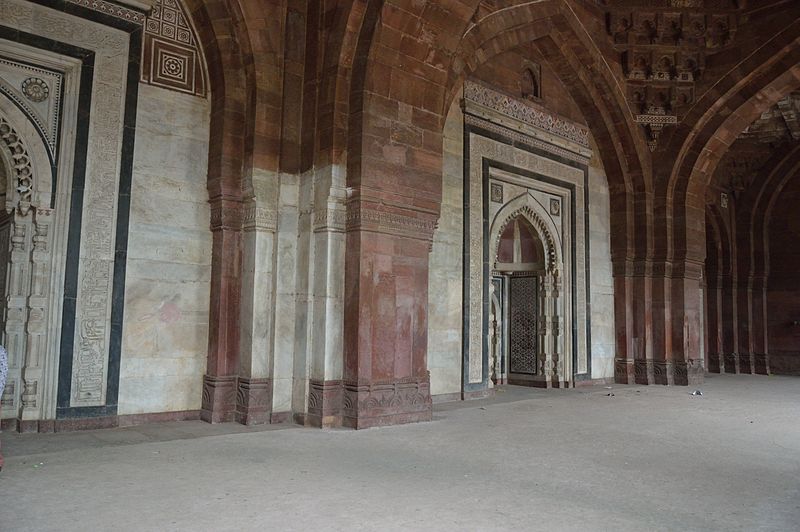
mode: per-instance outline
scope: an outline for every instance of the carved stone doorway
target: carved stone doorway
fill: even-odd
[[[571,381],[561,358],[563,352],[560,331],[561,309],[560,284],[553,247],[531,221],[537,215],[528,209],[521,209],[504,220],[496,232],[494,260],[491,265],[492,273],[489,292],[491,296],[489,312],[489,347],[492,384],[511,384],[542,387],[565,386]]]
[[[544,246],[532,224],[521,214],[507,222],[500,236],[492,274],[490,320],[490,363],[493,384],[509,384],[536,385],[537,380],[541,380],[544,362],[539,327],[542,316],[540,301],[540,288],[545,274],[545,257]]]
[[[9,114],[9,103],[0,100],[0,342],[6,347],[9,357],[8,379],[0,403],[0,417],[14,419],[20,432],[34,430],[43,416],[46,395],[52,405],[55,386],[55,364],[47,354],[55,353],[54,317],[52,313],[52,249],[51,242],[54,210],[50,207],[52,169],[44,143],[26,117],[14,109]]]

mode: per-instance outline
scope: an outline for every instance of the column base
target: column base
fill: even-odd
[[[632,359],[616,358],[615,361],[615,367],[614,382],[618,384],[635,384],[635,377],[634,362]]]
[[[634,362],[634,384],[655,384],[655,371],[652,360],[636,359]]]
[[[356,429],[428,421],[432,420],[432,402],[430,391],[429,377],[414,378],[382,383],[366,383],[344,382],[342,425]]]
[[[201,419],[206,422],[213,423],[229,422],[233,420],[236,407],[237,385],[237,380],[236,376],[217,376],[205,375],[203,381]]]
[[[311,379],[309,383],[308,412],[304,417],[302,424],[320,428],[326,428],[342,426],[342,412],[343,385],[341,380],[332,380],[326,381]]]
[[[264,378],[246,378],[240,377],[238,380],[236,399],[235,421],[241,424],[246,425],[266,424],[271,422],[272,398],[272,384],[270,379]]]
[[[634,361],[635,384],[654,385],[676,385],[681,386],[698,385],[704,383],[704,370],[702,361],[693,358],[687,361],[670,361],[645,359]]]
[[[704,383],[705,375],[705,371],[703,365],[702,360],[698,359],[691,359],[684,361],[673,362],[673,384],[677,385],[692,386],[700,385]]]
[[[707,361],[707,370],[712,373],[725,373],[725,364],[724,357],[720,354],[716,353],[712,353],[707,355],[706,359]]]
[[[560,381],[556,379],[543,376],[534,376],[531,378],[518,378],[510,377],[508,380],[508,384],[512,385],[548,389],[560,389],[574,387],[574,385],[568,381]]]
[[[754,363],[754,374],[768,375],[770,372],[770,363],[768,354],[763,354],[757,353],[753,355]]]
[[[722,355],[724,362],[724,367],[725,373],[740,374],[739,358],[737,353],[727,353]]]
[[[738,359],[739,357],[739,367],[740,373],[747,374],[755,374],[754,368],[755,364],[753,355],[748,353],[740,353]]]

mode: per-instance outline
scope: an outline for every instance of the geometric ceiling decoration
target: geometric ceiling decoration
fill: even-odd
[[[203,58],[194,29],[184,8],[178,0],[157,0],[151,12],[146,17],[141,72],[141,80],[152,85],[204,97],[207,92],[207,84]]]
[[[739,3],[733,0],[704,1],[700,0],[666,1],[652,0],[604,0],[607,33],[614,49],[617,53],[625,76],[627,101],[635,114],[635,120],[647,129],[651,151],[656,150],[659,133],[666,126],[677,124],[694,101],[697,81],[702,78],[708,57],[724,50],[732,44],[739,24]]]

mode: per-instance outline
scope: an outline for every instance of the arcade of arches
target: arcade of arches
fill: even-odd
[[[430,420],[433,402],[484,397],[502,383],[558,388],[605,383],[696,385],[708,372],[800,374],[800,246],[800,2],[773,0],[103,0],[0,0],[0,189],[6,206],[0,218],[1,338],[10,353],[10,373],[2,401],[3,428],[50,431],[178,419],[362,427]]]

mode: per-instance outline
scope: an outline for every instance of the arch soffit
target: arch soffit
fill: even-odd
[[[765,65],[733,87],[727,94],[710,107],[690,132],[677,155],[668,184],[667,197],[671,201],[677,193],[687,193],[693,191],[703,191],[712,178],[717,165],[727,149],[742,131],[765,111],[788,93],[800,87],[800,63],[790,68],[780,67],[780,60],[786,54],[777,54],[777,60]],[[725,112],[727,106],[742,99],[748,88],[753,89],[753,85],[764,78],[773,67],[781,73],[752,90],[752,95],[727,114],[725,119],[714,127],[715,119]],[[800,53],[800,43],[790,45],[791,51]]]
[[[348,128],[336,125],[342,123],[347,123],[347,118],[350,113],[350,105],[357,51],[371,42],[375,27],[372,13],[376,10],[380,11],[385,0],[349,0],[349,7],[336,11],[332,30],[328,32],[322,63],[323,67],[321,96],[317,105],[317,115],[323,128],[331,128],[331,143],[329,160],[319,161],[347,165]],[[355,77],[365,76],[365,70],[361,64]]]
[[[730,113],[724,121],[711,131],[701,132],[695,130],[692,138],[687,139],[675,164],[666,187],[666,208],[673,212],[673,219],[682,221],[682,225],[673,229],[668,244],[673,257],[689,257],[701,251],[691,238],[695,228],[704,226],[697,217],[702,216],[707,188],[722,157],[741,131],[781,98],[800,86],[800,62],[762,87]],[[719,107],[737,101],[743,87],[739,86],[719,102]],[[706,126],[713,117],[707,114],[717,114],[722,110],[716,106],[707,112]],[[684,198],[685,202],[674,200]]]
[[[781,165],[780,172],[776,169],[772,174],[768,183],[772,185],[769,189],[766,182],[763,190],[768,191],[768,195],[764,198],[763,215],[760,221],[760,227],[754,227],[754,232],[757,228],[761,237],[760,241],[763,242],[763,253],[760,257],[761,261],[755,265],[758,273],[765,274],[769,273],[769,229],[776,202],[789,182],[793,179],[800,179],[800,161],[797,156],[785,161],[787,165]],[[792,155],[800,155],[796,149]]]
[[[643,163],[649,155],[641,130],[632,120],[632,113],[611,63],[605,60],[600,50],[580,25],[573,10],[563,3],[549,0],[541,0],[536,2],[528,2],[496,11],[469,28],[459,44],[448,73],[445,103],[445,112],[468,74],[493,57],[527,43],[551,37],[558,32],[568,32],[568,38],[560,37],[562,41],[569,44],[570,56],[556,46],[551,48],[562,57],[586,86],[582,90],[588,93],[591,84],[598,92],[587,99],[587,103],[594,103],[604,121],[615,126],[607,128],[607,133],[612,139],[607,146],[616,147],[628,146],[627,153],[617,154],[624,163],[620,170],[629,190],[635,185],[644,190],[650,188],[646,180],[639,184],[626,183],[629,175],[645,175]],[[590,126],[596,141],[600,141],[604,134],[593,121]],[[556,65],[549,65],[557,71]]]
[[[0,149],[7,171],[6,211],[10,212],[18,207],[23,214],[30,208],[50,208],[52,194],[52,169],[46,146],[32,123],[14,104],[4,97],[0,97]]]
[[[243,18],[237,2],[202,0],[182,0],[193,23],[209,80],[208,86],[211,104],[208,174],[208,187],[211,198],[240,197],[247,138],[252,136],[254,113],[250,113],[255,76],[249,66],[253,63],[249,40],[242,38],[243,28],[240,22]]]
[[[754,178],[751,188],[745,190],[744,194],[737,199],[737,203],[735,225],[737,245],[740,252],[738,257],[739,271],[748,271],[755,275],[763,273],[766,267],[764,260],[767,253],[768,221],[772,206],[774,205],[773,198],[777,198],[788,181],[786,178],[798,175],[800,171],[800,142],[776,153],[763,167]]]
[[[529,222],[536,232],[545,249],[546,257],[546,266],[548,271],[556,271],[562,268],[561,240],[555,224],[551,217],[544,208],[531,194],[526,192],[511,200],[497,212],[490,226],[489,240],[492,256],[496,259],[500,242],[500,238],[504,230],[511,221],[520,215]]]

